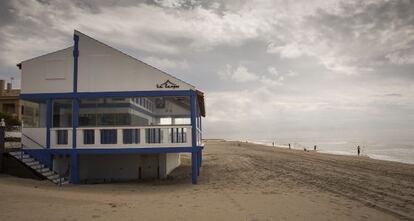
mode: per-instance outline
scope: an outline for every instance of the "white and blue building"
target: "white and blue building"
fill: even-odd
[[[193,86],[162,71],[75,30],[73,38],[73,45],[67,48],[21,62],[17,65],[21,70],[21,91],[20,98],[23,103],[22,147],[25,153],[39,161],[44,165],[64,177],[74,184],[87,182],[129,180],[165,177],[181,164],[180,153],[191,153],[192,183],[196,185],[202,161],[202,119],[205,115],[204,95]]]

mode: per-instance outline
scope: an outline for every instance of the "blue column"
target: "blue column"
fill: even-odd
[[[75,150],[73,150],[72,154],[71,152],[70,165],[70,182],[73,184],[79,184],[80,182],[80,178],[79,171],[80,173],[79,164],[79,157]]]
[[[75,34],[74,33],[73,41],[74,39],[73,55],[74,63],[73,82],[73,91],[74,95],[76,95],[78,90],[77,91],[78,73],[78,67],[79,47],[79,36]],[[77,144],[76,139],[77,141],[77,136],[76,129],[78,125],[78,119],[79,105],[78,101],[75,97],[72,101],[72,148],[76,148]]]
[[[191,93],[190,99],[191,105],[191,115],[192,135],[192,146],[193,150],[191,154],[192,154],[192,182],[193,184],[197,184],[198,170],[198,162],[196,136],[196,107],[197,109],[196,102],[196,96],[195,91],[190,91]]]
[[[46,148],[49,149],[50,149],[51,144],[50,143],[51,132],[50,130],[52,126],[53,105],[53,101],[52,99],[48,99],[47,102],[47,111],[46,128]]]
[[[74,98],[72,101],[72,148],[74,148],[74,150],[77,146],[77,130],[78,124],[79,106],[79,102],[77,98]]]
[[[198,170],[198,158],[197,160],[198,156],[197,157],[198,153],[196,150],[193,150],[192,154],[191,152],[192,158],[192,184],[197,184]]]
[[[74,39],[73,37],[74,43],[73,51],[74,65],[73,82],[73,92],[76,93],[77,93],[77,89],[78,75],[78,66],[79,48],[79,37],[78,35],[74,35]]]

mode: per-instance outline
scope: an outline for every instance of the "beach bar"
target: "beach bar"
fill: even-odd
[[[75,184],[82,183],[164,178],[181,164],[180,153],[191,153],[192,183],[196,185],[201,166],[203,145],[202,140],[202,119],[205,115],[204,95],[193,86],[160,70],[75,30],[73,38],[73,45],[67,48],[21,62],[17,65],[21,70],[21,97],[23,105],[22,128],[22,150],[51,170]]]

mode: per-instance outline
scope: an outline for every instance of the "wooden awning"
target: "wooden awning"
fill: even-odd
[[[206,117],[205,105],[204,98],[204,93],[200,91],[197,90],[196,93],[197,91],[197,98],[200,111],[200,115],[203,117]]]

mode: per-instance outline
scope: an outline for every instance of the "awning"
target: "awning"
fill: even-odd
[[[203,117],[206,117],[205,105],[204,100],[204,93],[200,91],[197,90],[196,93],[197,91],[197,98],[200,111],[200,115]]]

